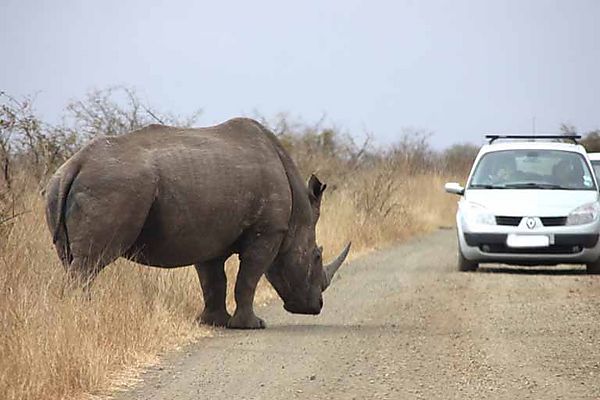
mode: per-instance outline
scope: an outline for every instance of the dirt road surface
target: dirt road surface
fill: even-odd
[[[133,390],[115,395],[117,399],[486,399],[600,399],[600,276],[587,276],[581,267],[523,269],[489,265],[474,273],[455,273],[455,231],[442,230],[394,248],[364,257],[342,267],[339,277],[325,295],[325,305],[322,314],[316,317],[290,315],[283,310],[279,301],[257,310],[269,326],[264,331],[235,331],[215,329],[215,335],[166,358],[164,363],[145,374],[143,383]]]

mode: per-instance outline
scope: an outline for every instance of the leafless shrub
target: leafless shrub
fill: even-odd
[[[429,132],[414,130],[405,130],[400,139],[396,144],[392,145],[391,149],[385,156],[393,163],[394,167],[397,172],[401,171],[409,175],[413,175],[427,171],[431,171],[435,166],[436,153],[431,148],[429,142],[431,135]]]
[[[300,132],[309,131],[318,131],[321,129],[322,125],[325,120],[325,115],[315,123],[309,124],[303,121],[302,119],[294,117],[286,112],[280,112],[271,117],[267,117],[255,110],[252,117],[262,124],[269,127],[272,132],[281,139],[296,135]]]
[[[0,91],[0,149],[0,162],[2,166],[3,184],[6,190],[11,190],[17,172],[23,173],[27,171],[39,182],[43,181],[51,171],[59,165],[67,157],[72,153],[75,142],[74,136],[64,131],[43,123],[35,114],[34,99],[29,97],[20,100]]]
[[[10,192],[6,191],[0,193],[0,232],[2,232],[3,225],[4,225],[8,222],[16,215],[14,198],[11,198]]]
[[[145,104],[140,99],[135,90],[121,86],[115,86],[107,89],[90,91],[83,99],[73,101],[67,105],[67,111],[65,129],[77,134],[80,140],[86,140],[97,135],[106,135],[113,136],[129,132],[150,124],[156,123],[184,127],[191,127],[202,113],[200,109],[187,116],[183,117],[160,111]]]
[[[394,216],[401,212],[402,201],[398,194],[402,184],[401,180],[393,163],[388,160],[379,161],[379,164],[359,174],[353,187],[353,204],[358,213],[357,215],[362,226],[370,220],[382,221],[389,217]]]
[[[373,150],[371,144],[371,136],[367,134],[363,142],[357,142],[355,138],[335,126],[326,124],[325,115],[315,123],[308,124],[298,119],[294,119],[287,114],[281,113],[270,119],[259,115],[255,116],[258,120],[272,130],[290,153],[304,176],[314,173],[327,182],[330,192],[341,186],[345,185],[355,172],[363,166]]]
[[[600,129],[595,129],[583,134],[582,135],[581,144],[585,147],[587,152],[600,152]],[[569,123],[561,123],[559,130],[564,135],[578,135],[578,129],[573,125]]]
[[[440,156],[442,162],[441,163],[443,170],[452,175],[466,177],[476,157],[480,147],[470,144],[455,144],[444,151]]]
[[[588,132],[581,142],[588,152],[600,152],[600,130],[593,130],[595,131]]]
[[[62,162],[72,155],[89,138],[99,135],[116,135],[140,128],[151,123],[158,123],[186,127],[193,125],[200,114],[200,110],[183,117],[158,111],[144,104],[134,90],[122,87],[113,87],[108,89],[91,91],[84,99],[71,102],[67,107],[65,116],[62,123],[58,125],[46,124],[36,116],[33,97],[18,99],[4,92],[0,92],[0,160],[1,174],[0,189],[13,190],[13,181],[18,173],[25,173],[35,180],[39,188]]]
[[[38,126],[37,120],[32,117],[31,110],[31,102],[26,100],[21,102],[4,92],[0,92],[0,99],[2,102],[0,105],[0,160],[2,167],[3,184],[9,191],[12,185],[12,169],[16,151],[21,143],[23,143],[23,130],[27,131]]]
[[[0,193],[0,237],[6,237],[15,223],[18,217],[26,213],[22,208],[23,206],[20,197],[23,193],[15,194],[14,190],[5,190]],[[0,239],[0,253],[2,250],[2,242]]]

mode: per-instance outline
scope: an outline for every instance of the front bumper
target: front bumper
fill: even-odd
[[[525,230],[521,227],[512,227],[492,225],[466,228],[458,216],[457,221],[460,251],[467,260],[478,262],[491,262],[518,265],[538,265],[579,264],[595,262],[600,258],[600,222],[596,221],[590,224],[575,226],[545,227],[533,230]],[[551,238],[549,247],[509,247],[506,240],[510,234],[529,235],[546,235]]]

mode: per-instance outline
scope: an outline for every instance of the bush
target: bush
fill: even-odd
[[[442,168],[450,174],[458,176],[464,176],[465,179],[479,151],[479,147],[471,144],[457,144],[453,145],[442,153]]]
[[[161,123],[184,127],[192,126],[200,114],[200,110],[184,117],[180,117],[153,109],[143,103],[133,90],[122,87],[114,87],[103,90],[96,90],[89,93],[84,99],[71,102],[67,106],[65,115],[61,124],[53,125],[45,123],[36,116],[33,97],[18,99],[0,91],[0,164],[2,168],[2,187],[6,190],[11,190],[14,181],[21,172],[35,180],[38,187],[42,187],[48,177],[68,158],[88,140],[98,135],[119,135],[142,127],[151,123]]]
[[[585,147],[587,152],[600,152],[600,130],[595,130],[587,133],[581,141],[582,145]]]

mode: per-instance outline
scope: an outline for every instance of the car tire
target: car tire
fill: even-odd
[[[589,274],[600,274],[600,259],[599,259],[595,261],[595,262],[587,264],[586,267],[586,272]]]
[[[476,262],[471,261],[465,258],[460,249],[460,245],[459,244],[458,251],[458,270],[462,272],[476,271],[479,266],[480,265]]]

